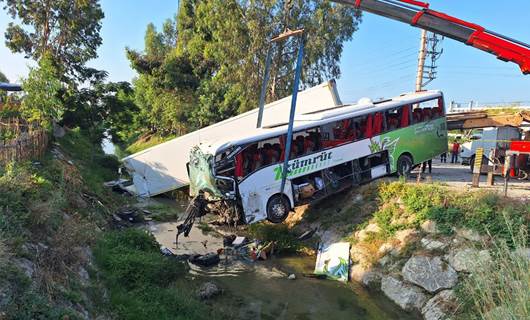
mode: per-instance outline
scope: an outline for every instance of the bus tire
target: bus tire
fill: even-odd
[[[267,218],[270,222],[275,223],[280,223],[284,221],[287,217],[289,213],[290,209],[290,203],[288,198],[284,195],[279,194],[275,194],[268,200],[267,205]]]
[[[397,170],[398,176],[403,176],[405,177],[409,175],[413,169],[413,162],[412,158],[408,155],[407,154],[403,154],[398,158],[397,165]]]

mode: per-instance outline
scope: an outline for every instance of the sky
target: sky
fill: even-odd
[[[342,102],[354,102],[363,97],[377,98],[390,97],[414,90],[417,56],[420,40],[420,30],[409,25],[374,15],[365,12],[359,31],[354,34],[352,40],[344,44],[344,49],[340,64],[342,75],[337,81]],[[516,64],[503,62],[489,54],[450,39],[445,39],[442,44],[443,53],[437,63],[438,67],[438,78],[428,85],[426,89],[440,89],[445,93],[446,101],[488,103],[504,103],[521,102],[530,106],[530,75],[524,77]],[[151,22],[160,28],[164,20],[173,16],[178,9],[178,0],[102,0],[101,4],[105,14],[101,34],[104,43],[98,50],[98,58],[89,62],[90,66],[108,71],[110,81],[131,81],[135,74],[125,56],[125,47],[141,50],[146,26]],[[484,26],[488,29],[530,44],[530,20],[528,16],[530,0],[513,0],[509,5],[493,0],[430,0],[431,8]],[[5,46],[2,34],[11,19],[0,7],[0,69],[13,83],[27,75],[28,67],[35,64],[20,54],[13,54]]]

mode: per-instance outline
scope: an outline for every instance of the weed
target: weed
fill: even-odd
[[[258,223],[249,225],[248,230],[250,237],[266,242],[273,241],[275,244],[274,249],[278,252],[295,252],[303,248],[302,244],[292,232],[287,225],[281,224],[272,224],[265,222],[263,223]]]
[[[154,237],[141,230],[133,229],[106,233],[97,243],[94,253],[97,263],[103,274],[105,283],[110,290],[110,300],[111,306],[118,319],[144,319],[148,318],[165,319],[196,319],[215,318],[208,315],[208,308],[195,299],[191,293],[191,289],[183,280],[186,270],[184,265],[170,258],[162,256],[159,251],[159,247]]]
[[[511,245],[504,239],[493,242],[493,249],[491,250],[492,260],[480,259],[475,267],[480,271],[471,274],[464,282],[457,292],[464,304],[463,311],[467,318],[477,318],[486,320],[501,319],[530,319],[530,275],[528,271],[530,267],[529,261],[525,253],[528,235],[528,230],[524,227],[515,230],[513,221],[505,213],[504,218],[506,227],[511,237]]]

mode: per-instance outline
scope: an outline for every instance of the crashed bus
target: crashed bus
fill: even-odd
[[[408,175],[414,167],[447,151],[447,128],[443,95],[440,91],[424,91],[375,102],[365,98],[354,104],[335,107],[297,115],[293,124],[293,134],[284,191],[280,193],[286,149],[287,123],[266,126],[242,133],[231,132],[215,141],[200,144],[192,148],[188,168],[191,196],[203,198],[233,220],[251,223],[267,219],[274,223],[281,223],[296,206],[313,202],[350,187],[362,184],[390,174]]]

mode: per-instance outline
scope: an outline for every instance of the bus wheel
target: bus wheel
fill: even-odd
[[[399,176],[408,176],[412,170],[413,168],[413,162],[411,157],[407,155],[404,154],[399,157],[397,163],[397,172]]]
[[[272,196],[269,200],[267,204],[267,219],[273,223],[281,223],[286,219],[288,215],[290,210],[290,206],[289,201],[286,196],[278,194]]]

